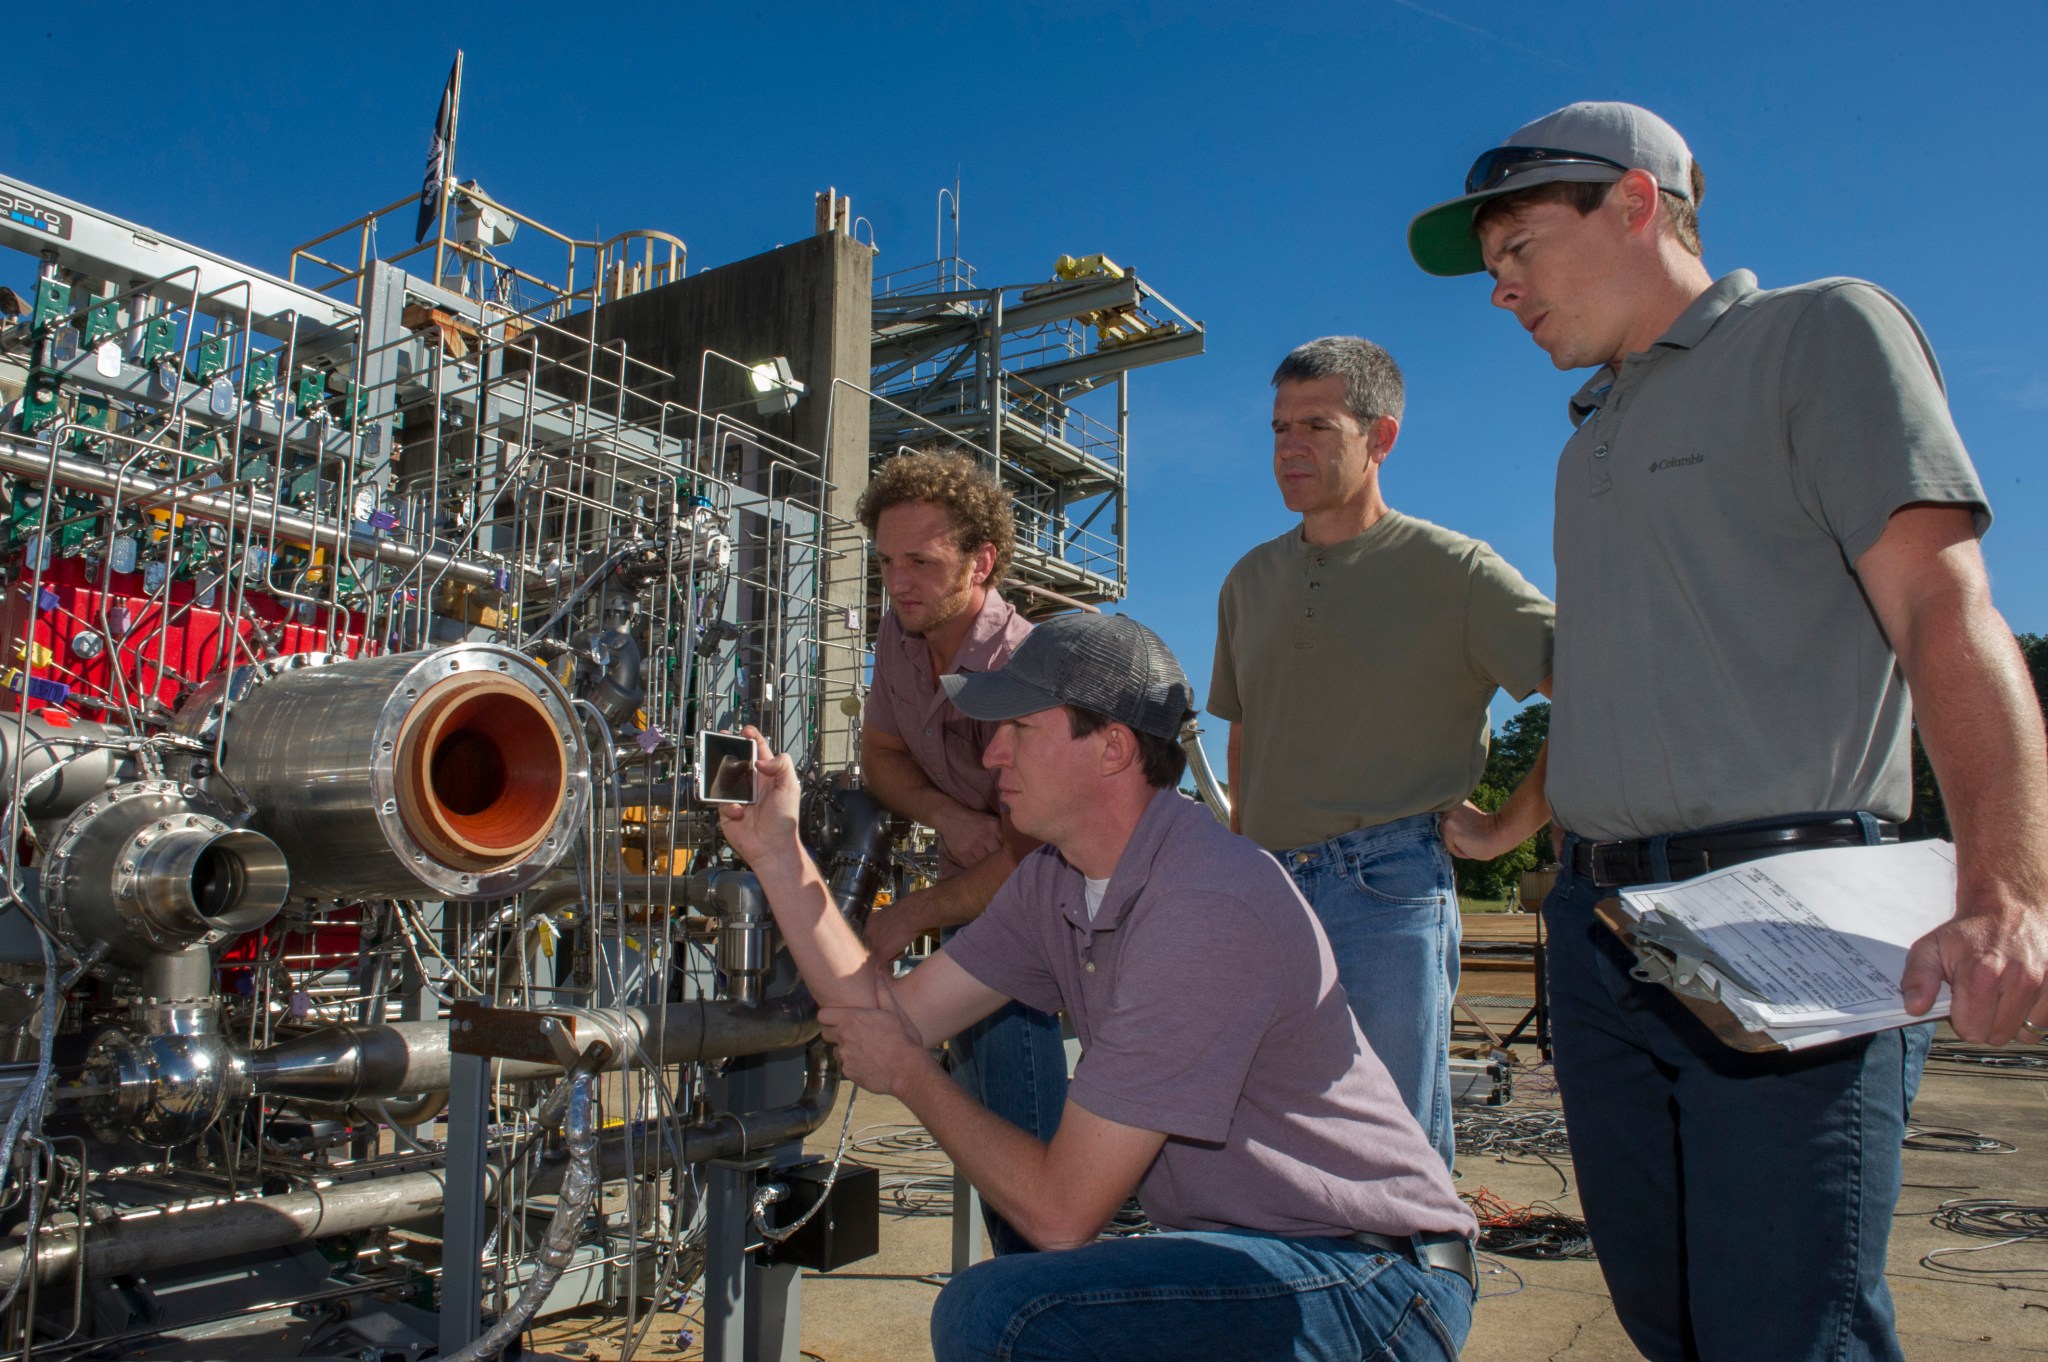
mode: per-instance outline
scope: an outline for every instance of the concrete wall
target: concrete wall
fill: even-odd
[[[867,482],[868,403],[860,390],[835,387],[835,378],[865,387],[869,377],[873,251],[842,234],[819,235],[622,299],[562,323],[584,335],[594,319],[596,345],[611,350],[591,367],[601,381],[586,395],[581,377],[557,368],[543,373],[542,384],[607,412],[619,398],[602,380],[617,380],[622,367],[615,351],[624,345],[628,419],[663,423],[670,433],[691,436],[700,426],[707,449],[723,452],[720,475],[766,492],[744,450],[733,439],[713,439],[719,412],[788,443],[769,447],[827,481],[822,500],[828,520],[822,639],[825,690],[818,718],[825,769],[842,769],[855,759],[858,719],[843,710],[865,679],[865,546],[852,511]],[[745,366],[781,355],[807,390],[790,412],[763,416]],[[820,488],[781,470],[772,490],[814,501]],[[545,347],[566,361],[577,342],[558,334]],[[691,415],[659,410],[663,401],[692,409]]]

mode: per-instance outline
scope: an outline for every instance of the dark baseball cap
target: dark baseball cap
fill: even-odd
[[[1519,128],[1499,145],[1480,155],[1467,175],[1465,195],[1426,210],[1412,221],[1408,236],[1412,256],[1424,271],[1445,277],[1479,272],[1485,267],[1472,227],[1476,210],[1487,201],[1545,183],[1571,181],[1600,183],[1618,180],[1627,170],[1640,168],[1654,175],[1659,187],[1689,202],[1693,201],[1693,158],[1683,138],[1664,119],[1635,105],[1616,102],[1577,102]]]
[[[1126,615],[1085,613],[1055,617],[1031,630],[1004,667],[990,672],[946,675],[939,679],[954,704],[969,717],[985,721],[1008,720],[1067,704],[1090,710],[1141,733],[1174,740],[1194,710],[1194,694],[1185,674],[1166,644],[1151,630]]]

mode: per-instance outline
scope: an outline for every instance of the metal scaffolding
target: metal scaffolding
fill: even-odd
[[[986,287],[957,254],[876,278],[873,304],[871,450],[876,460],[936,441],[959,443],[975,452],[1011,490],[1017,527],[1013,574],[1023,588],[1091,604],[1119,600],[1127,591],[1130,370],[1201,354],[1205,331],[1138,276],[1103,256],[1059,257],[1050,280]]]

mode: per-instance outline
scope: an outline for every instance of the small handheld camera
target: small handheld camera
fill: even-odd
[[[755,741],[741,734],[703,730],[697,736],[696,782],[700,801],[711,804],[753,804],[757,799],[756,746]]]

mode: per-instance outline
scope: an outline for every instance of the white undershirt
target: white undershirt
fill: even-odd
[[[1091,923],[1095,920],[1110,882],[1108,878],[1100,879],[1088,878],[1084,876],[1086,904]]]

